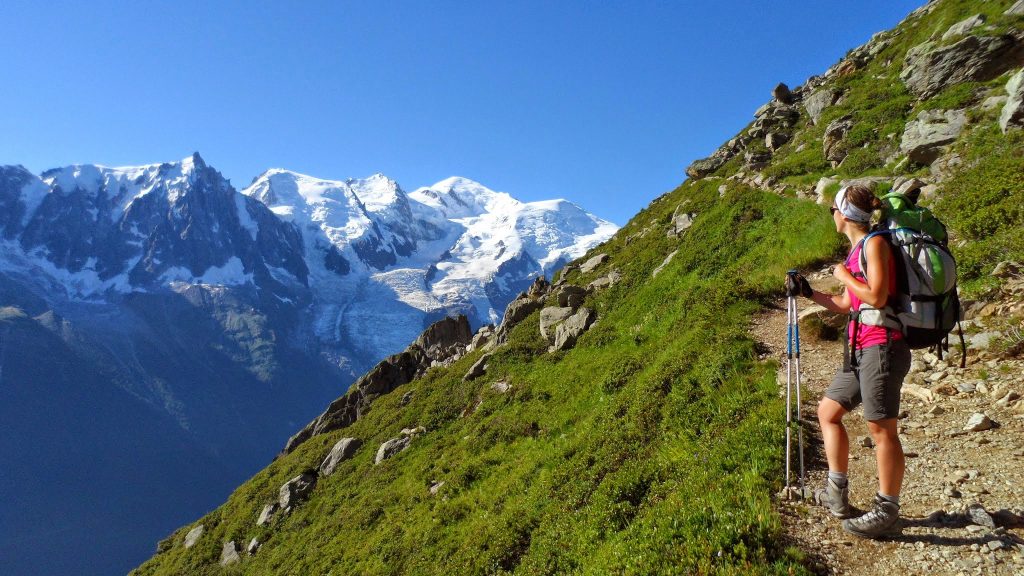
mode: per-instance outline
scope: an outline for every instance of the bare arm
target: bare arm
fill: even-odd
[[[846,286],[847,291],[852,291],[857,298],[871,307],[878,308],[884,307],[888,301],[889,265],[891,254],[889,247],[885,240],[879,236],[874,236],[868,240],[863,248],[867,263],[866,284],[861,282],[854,278],[844,264],[836,265],[834,276]]]
[[[826,293],[813,290],[811,299],[818,304],[833,312],[844,314],[850,311],[850,301],[847,293],[845,290],[839,295],[831,295]]]

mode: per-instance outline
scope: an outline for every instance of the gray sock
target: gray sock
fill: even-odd
[[[841,488],[848,486],[848,480],[847,473],[843,472],[830,471],[828,473],[828,479],[832,480],[835,484]]]
[[[878,495],[881,498],[886,501],[894,504],[898,507],[900,504],[899,500],[899,496],[893,496],[885,494],[879,492]]]

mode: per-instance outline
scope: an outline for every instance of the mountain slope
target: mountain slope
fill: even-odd
[[[779,294],[785,271],[833,261],[843,250],[825,206],[844,178],[869,176],[880,189],[920,176],[928,188],[924,197],[951,225],[967,303],[995,288],[993,255],[1021,260],[1023,142],[1019,128],[1000,129],[1000,109],[982,105],[991,96],[1007,95],[1007,81],[1022,65],[1005,45],[1016,45],[1022,16],[1006,12],[1011,2],[945,1],[931,3],[796,90],[780,89],[753,122],[712,157],[690,166],[691,179],[653,202],[610,240],[568,267],[567,282],[586,294],[582,305],[599,316],[571,350],[554,350],[539,330],[563,302],[564,285],[537,296],[547,308],[518,299],[506,315],[507,343],[478,349],[382,396],[351,426],[312,437],[238,488],[221,507],[168,537],[157,554],[134,574],[302,574],[313,573],[408,574],[721,573],[809,573],[808,552],[789,547],[770,497],[781,487],[783,423],[774,362],[761,361],[747,330],[752,313]],[[334,444],[346,436],[363,441],[361,447],[301,499],[263,525],[256,520],[287,481],[317,469]],[[917,145],[899,137],[926,110],[964,109],[970,121],[953,139]],[[998,51],[976,53],[978,75],[962,77],[963,66],[935,67],[943,53],[991,44],[964,36],[1001,37]],[[949,28],[981,11],[989,26],[941,37]],[[948,85],[936,94],[908,89],[922,73]],[[377,463],[385,441],[410,438],[407,449]],[[444,204],[456,214],[472,215],[474,204],[453,200]],[[191,548],[183,546],[185,534],[202,524],[204,533]],[[255,539],[254,553],[231,554]],[[513,310],[534,310],[512,323]]]
[[[538,274],[551,273],[519,248],[502,259],[485,252],[464,264],[481,273],[451,290],[467,289],[466,297],[451,291],[435,296],[425,282],[433,266],[458,239],[462,226],[410,198],[395,182],[381,175],[333,183],[280,170],[267,172],[243,195],[197,154],[177,162],[131,167],[77,165],[49,170],[37,176],[20,166],[0,166],[0,307],[19,320],[11,330],[0,330],[0,398],[4,437],[0,492],[20,494],[18,503],[0,515],[5,551],[22,559],[4,566],[11,574],[52,573],[105,574],[123,572],[150,554],[152,541],[172,527],[205,511],[272,458],[282,444],[363,371],[419,334],[429,319],[453,311],[473,311],[476,325],[496,314]],[[526,242],[545,263],[551,254],[580,254],[615,228],[572,207],[591,226],[547,240]],[[508,238],[533,237],[563,211],[552,207],[518,218],[526,223],[505,230]],[[479,314],[472,304],[468,290],[498,294],[482,301]],[[54,454],[74,454],[74,466],[53,466]],[[528,265],[500,271],[515,256]],[[61,546],[53,550],[53,533],[61,533]]]

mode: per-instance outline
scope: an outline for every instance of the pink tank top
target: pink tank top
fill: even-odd
[[[889,340],[897,340],[902,338],[900,331],[889,329],[883,326],[875,326],[863,324],[858,325],[851,321],[848,327],[848,335],[852,345],[854,341],[854,330],[857,326],[856,345],[857,350],[885,343]],[[861,268],[861,261],[860,254],[864,243],[859,242],[847,258],[846,265],[850,272],[855,275],[855,280],[866,285],[867,283],[862,280],[864,272]],[[890,257],[889,266],[889,294],[896,293],[895,261]],[[862,302],[858,299],[852,290],[848,290],[851,303],[851,310],[858,310]]]

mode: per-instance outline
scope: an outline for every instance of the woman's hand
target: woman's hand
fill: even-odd
[[[854,280],[852,275],[847,268],[844,263],[839,263],[834,266],[833,271],[833,276],[845,285],[847,285]]]

